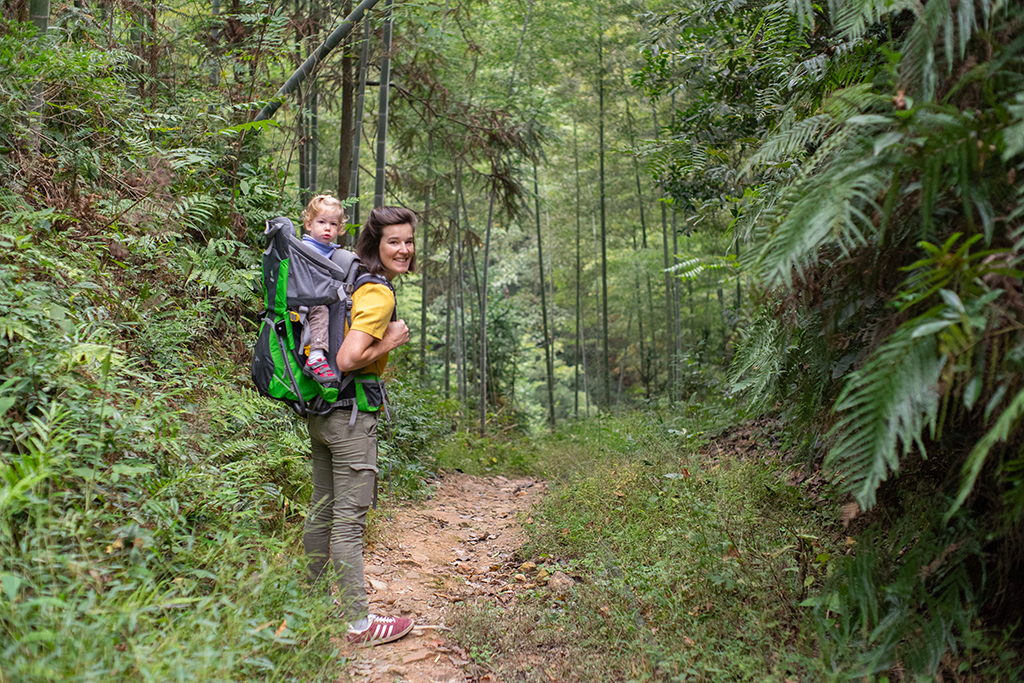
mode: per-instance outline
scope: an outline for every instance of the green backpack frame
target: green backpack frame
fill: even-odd
[[[335,248],[330,260],[296,237],[294,225],[286,216],[267,221],[265,232],[266,247],[262,259],[264,303],[251,369],[252,380],[262,395],[285,403],[300,416],[325,415],[340,407],[352,407],[354,421],[357,405],[367,410],[363,394],[372,391],[384,392],[375,378],[340,373],[336,364],[336,355],[344,338],[344,331],[351,322],[352,295],[361,285],[372,282],[385,285],[394,291],[387,279],[367,272],[354,252]],[[341,379],[332,383],[322,384],[303,373],[308,335],[305,324],[307,310],[313,306],[327,306],[329,317],[329,347],[326,355],[330,369]]]

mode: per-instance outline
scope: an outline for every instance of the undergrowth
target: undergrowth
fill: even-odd
[[[0,268],[0,532],[0,681],[120,681],[336,680],[340,666],[331,639],[344,629],[333,604],[307,590],[300,534],[311,491],[306,425],[283,406],[257,396],[236,356],[246,357],[255,297],[247,284],[259,253],[237,243],[224,250],[180,250],[174,237],[136,238],[121,238],[117,264],[96,243],[2,237],[5,256]],[[411,385],[393,384],[393,413],[381,459],[394,497],[412,496],[431,465],[431,451],[451,427],[434,398]],[[200,273],[220,261],[219,275]]]
[[[858,535],[840,525],[836,490],[818,474],[811,475],[802,459],[773,447],[781,423],[765,420],[740,425],[723,432],[705,419],[668,424],[654,415],[634,415],[565,425],[556,434],[534,443],[533,469],[554,481],[553,491],[527,521],[531,539],[521,553],[545,574],[561,571],[575,580],[566,593],[538,585],[507,606],[468,604],[454,614],[455,638],[481,665],[513,680],[624,681],[745,681],[894,680],[925,657],[942,659],[940,670],[974,676],[974,680],[1013,680],[1019,672],[1009,633],[987,630],[949,596],[928,601],[912,586],[928,573],[935,556],[916,551],[903,557],[912,530],[899,525],[865,529]],[[949,652],[949,642],[933,636],[932,616],[960,629],[963,647]],[[871,639],[874,634],[902,633],[903,645],[895,644],[897,659],[874,661],[886,647]],[[950,568],[935,562],[931,581],[955,584]],[[967,562],[974,558],[967,542],[945,550]],[[886,619],[906,622],[900,630],[886,629]]]

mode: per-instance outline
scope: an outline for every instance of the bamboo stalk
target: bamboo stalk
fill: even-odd
[[[267,103],[255,117],[254,121],[269,120],[280,107],[287,95],[291,94],[340,43],[350,34],[355,24],[361,20],[365,12],[373,8],[379,0],[363,0],[304,62],[289,78],[279,90],[271,101]]]

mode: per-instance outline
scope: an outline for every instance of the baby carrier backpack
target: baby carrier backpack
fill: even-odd
[[[329,259],[296,237],[294,225],[286,216],[267,221],[265,233],[266,247],[261,258],[265,309],[262,314],[251,369],[252,380],[262,395],[287,403],[299,416],[324,415],[340,407],[351,407],[355,420],[356,408],[374,410],[383,400],[383,389],[376,377],[340,373],[335,359],[351,319],[352,295],[361,285],[372,282],[392,287],[385,278],[369,273],[361,264],[356,253],[336,248]],[[307,358],[308,335],[306,316],[311,306],[327,306],[330,322],[326,361],[339,380],[324,385],[303,373]]]

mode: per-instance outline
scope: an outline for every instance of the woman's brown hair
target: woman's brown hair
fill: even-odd
[[[393,225],[408,224],[415,230],[417,222],[416,214],[412,210],[402,207],[385,206],[374,208],[360,231],[356,247],[356,252],[365,266],[372,274],[384,276],[384,268],[380,256],[380,244],[385,228]],[[410,262],[409,272],[415,272],[415,251]]]

